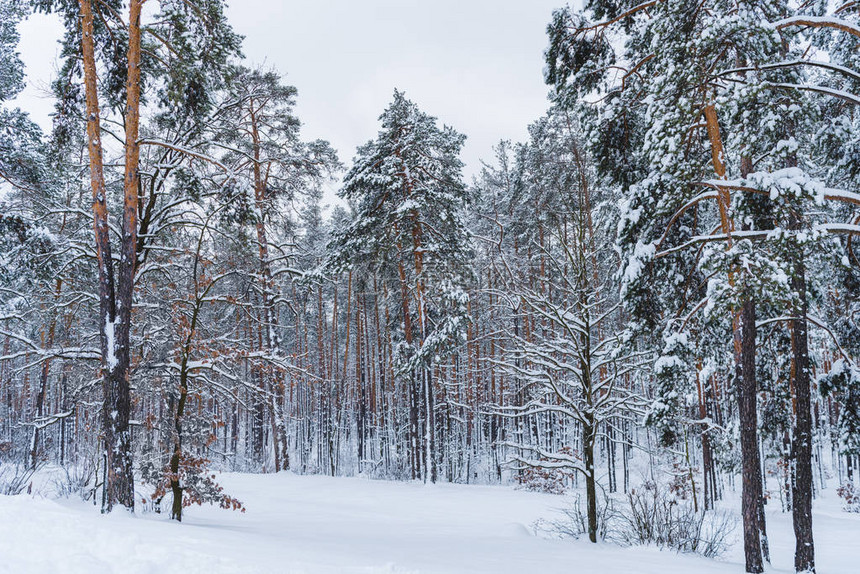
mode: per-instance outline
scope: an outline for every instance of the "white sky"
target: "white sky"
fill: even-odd
[[[245,36],[244,51],[250,65],[262,64],[277,69],[298,91],[297,115],[304,124],[303,135],[306,139],[327,138],[337,150],[342,161],[349,165],[356,147],[377,135],[377,118],[390,101],[395,87],[402,90],[424,110],[469,136],[463,154],[467,178],[480,170],[480,160],[492,161],[492,147],[501,139],[524,140],[528,124],[540,117],[547,108],[542,55],[547,43],[545,32],[553,8],[562,6],[565,0],[233,0],[227,14],[235,30]],[[50,127],[51,100],[43,93],[55,72],[61,28],[58,19],[37,15],[22,24],[20,52],[26,65],[28,87],[15,103],[30,112],[43,127]]]

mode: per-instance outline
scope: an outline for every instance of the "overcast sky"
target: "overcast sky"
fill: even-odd
[[[298,91],[297,114],[302,121],[305,139],[327,138],[338,151],[342,161],[349,164],[356,147],[376,135],[379,115],[390,101],[395,87],[402,90],[424,110],[469,136],[463,155],[468,177],[480,170],[480,160],[492,160],[492,146],[501,139],[524,140],[527,126],[547,109],[547,88],[542,81],[542,54],[547,42],[545,32],[553,8],[563,5],[565,0],[234,0],[227,12],[235,31],[245,36],[244,51],[251,65],[261,64],[277,69]],[[51,102],[43,93],[57,67],[59,22],[47,16],[35,16],[21,25],[21,52],[27,68],[28,87],[16,103],[29,111],[43,127],[50,127]]]

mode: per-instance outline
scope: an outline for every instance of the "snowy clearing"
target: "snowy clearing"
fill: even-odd
[[[171,523],[164,515],[144,514],[131,517],[118,512],[102,517],[92,505],[22,496],[0,498],[0,572],[6,574],[121,573],[334,573],[573,572],[681,574],[743,573],[741,549],[737,546],[721,562],[649,548],[620,548],[607,544],[593,546],[584,541],[550,540],[535,536],[531,525],[540,517],[551,518],[567,497],[531,493],[498,486],[431,485],[285,474],[272,475],[224,475],[221,482],[248,507],[245,514],[207,507],[190,509],[183,524]],[[816,501],[815,535],[818,570],[820,574],[849,574],[857,571],[860,516],[841,512],[833,492],[824,492],[827,498]],[[769,520],[775,572],[792,572],[793,544],[790,516],[771,512]]]

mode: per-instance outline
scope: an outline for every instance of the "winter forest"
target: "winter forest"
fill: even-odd
[[[0,0],[0,572],[450,572],[630,572],[816,572],[856,573],[860,520],[860,253],[853,242],[860,234],[860,2],[852,0],[590,0],[557,8],[545,21],[543,76],[549,100],[523,142],[501,141],[471,177],[464,176],[464,135],[395,87],[366,143],[354,151],[304,137],[296,106],[301,94],[277,68],[248,62],[223,0]],[[44,130],[11,101],[26,85],[17,25],[34,13],[55,14],[65,29],[52,85],[52,129]],[[279,532],[274,549],[212,558],[258,516],[267,537]],[[76,552],[76,519],[109,542]],[[328,546],[313,550],[260,557],[292,539]],[[409,525],[367,526],[395,512],[414,515]],[[463,520],[483,542],[442,532]],[[146,546],[164,558],[137,557]]]

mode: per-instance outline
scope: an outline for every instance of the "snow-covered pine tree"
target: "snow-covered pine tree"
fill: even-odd
[[[467,295],[466,286],[470,279],[468,233],[464,225],[463,210],[470,201],[462,179],[459,154],[465,138],[450,127],[439,127],[435,118],[424,113],[401,92],[395,91],[393,101],[380,117],[382,128],[376,139],[360,147],[345,180],[341,196],[352,204],[354,212],[353,219],[345,229],[338,230],[329,248],[331,252],[326,267],[331,271],[354,270],[359,273],[376,274],[388,285],[388,293],[399,295],[391,317],[397,319],[398,357],[399,371],[406,380],[409,391],[409,454],[412,477],[435,481],[438,477],[435,408],[437,389],[435,365],[455,346],[465,339]]]
[[[813,429],[812,358],[810,354],[810,309],[819,290],[809,269],[825,269],[840,257],[831,257],[838,233],[856,233],[856,229],[831,223],[843,219],[846,205],[856,205],[858,199],[851,189],[833,180],[829,162],[818,157],[822,117],[838,118],[846,105],[853,106],[860,102],[851,92],[857,77],[856,53],[860,40],[856,6],[844,5],[831,14],[826,2],[798,6],[787,2],[770,2],[741,13],[750,20],[752,33],[734,35],[739,52],[735,65],[719,75],[732,81],[737,88],[727,91],[724,109],[730,110],[728,145],[741,150],[741,181],[729,186],[742,195],[739,211],[747,229],[765,231],[752,239],[779,267],[759,297],[770,307],[772,321],[787,316],[791,358],[786,379],[794,413],[791,422],[791,504],[796,540],[795,567],[798,572],[815,571],[814,548],[812,533],[813,460]],[[820,46],[820,52],[808,49],[811,44]],[[854,61],[843,56],[854,51]],[[839,129],[832,136],[839,140]]]

